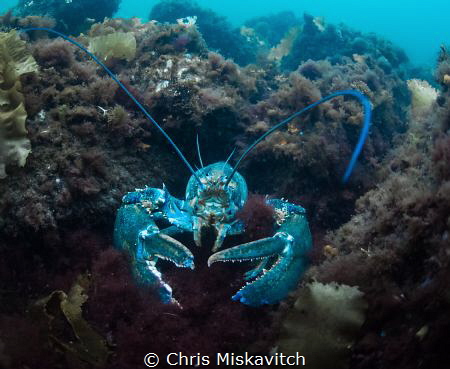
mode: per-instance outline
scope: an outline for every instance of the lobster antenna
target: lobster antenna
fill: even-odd
[[[197,133],[196,139],[196,143],[198,156],[201,166],[202,169],[204,167],[201,155],[199,143],[199,138]]]
[[[222,170],[223,170],[229,161],[232,157],[236,150],[236,146],[226,160],[223,166]]]
[[[203,185],[190,164],[177,146],[170,137],[164,130],[148,112],[144,107],[125,86],[107,66],[102,62],[92,53],[85,47],[76,41],[61,33],[52,29],[44,27],[33,27],[29,28],[18,29],[21,32],[42,31],[46,31],[54,34],[59,36],[65,40],[71,43],[83,51],[95,61],[100,67],[104,69],[107,73],[119,86],[131,99],[144,114],[163,135],[173,147],[178,155],[184,163],[188,168],[191,173],[196,179],[200,186],[203,187]]]
[[[352,172],[358,158],[361,152],[366,139],[369,133],[371,118],[371,107],[370,100],[364,95],[358,91],[354,90],[343,90],[341,91],[337,91],[311,104],[287,118],[283,121],[275,125],[250,145],[241,156],[234,167],[232,172],[225,185],[227,186],[236,172],[241,162],[256,145],[272,133],[288,123],[300,115],[329,100],[339,96],[348,95],[355,97],[360,101],[363,106],[364,112],[364,117],[363,126],[358,141],[344,175],[342,179],[345,184],[347,182]]]

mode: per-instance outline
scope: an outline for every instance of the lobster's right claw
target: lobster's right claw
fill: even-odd
[[[141,282],[147,284],[159,284],[159,293],[161,300],[165,303],[178,303],[172,296],[172,287],[162,280],[162,275],[156,267],[156,261],[159,259],[167,260],[179,267],[194,269],[194,257],[190,250],[177,240],[165,234],[157,233],[149,235],[146,230],[140,233],[138,243],[137,264],[142,266],[137,269]],[[140,250],[145,250],[144,255],[140,254]]]
[[[248,261],[261,260],[265,263],[246,274],[246,277],[255,278],[252,282],[248,283],[235,294],[232,299],[248,305],[256,307],[264,304],[274,304],[285,298],[290,291],[295,288],[299,280],[306,268],[307,262],[303,255],[298,255],[295,251],[294,240],[292,236],[285,232],[278,232],[274,236],[240,245],[214,254],[208,259],[208,266],[219,261],[225,262],[230,261]],[[271,264],[271,268],[267,270],[264,267]]]
[[[194,258],[190,250],[181,243],[159,229],[153,220],[149,215],[146,209],[138,204],[127,204],[118,209],[114,233],[114,243],[117,249],[129,251],[132,261],[132,270],[135,278],[138,283],[144,286],[150,286],[156,289],[161,300],[165,303],[178,303],[172,296],[172,288],[162,279],[162,275],[156,266],[159,259],[167,260],[175,264],[176,266],[194,269]]]

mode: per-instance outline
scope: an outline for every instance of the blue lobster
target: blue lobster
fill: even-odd
[[[197,147],[202,168],[195,171],[172,140],[141,104],[105,65],[82,45],[63,34],[48,28],[28,28],[20,31],[46,30],[59,36],[80,48],[108,73],[113,80],[122,88],[151,122],[167,139],[192,174],[187,185],[185,199],[181,200],[171,196],[166,188],[154,188],[148,187],[126,194],[118,211],[114,229],[114,244],[116,248],[127,251],[131,256],[133,273],[138,283],[155,286],[163,303],[176,303],[170,286],[164,282],[158,267],[158,260],[162,259],[170,261],[179,267],[194,269],[194,257],[189,249],[173,237],[181,232],[192,232],[195,243],[201,247],[201,236],[203,227],[214,227],[217,235],[208,264],[231,261],[259,261],[255,267],[244,275],[248,283],[233,296],[233,300],[252,306],[277,303],[283,299],[295,288],[306,269],[308,264],[307,252],[312,248],[312,239],[305,211],[303,207],[278,199],[266,199],[266,204],[274,209],[276,216],[274,227],[275,235],[219,251],[226,236],[240,234],[246,229],[242,221],[236,218],[236,214],[246,203],[248,192],[245,179],[237,171],[239,164],[255,146],[273,132],[290,122],[294,118],[322,103],[338,96],[349,95],[358,98],[364,108],[364,119],[362,131],[343,178],[344,183],[349,178],[369,132],[371,113],[370,101],[358,91],[352,90],[338,91],[306,107],[274,126],[247,148],[233,168],[227,161],[216,163],[203,167],[197,138]],[[164,220],[170,225],[162,230],[157,226],[157,222]]]

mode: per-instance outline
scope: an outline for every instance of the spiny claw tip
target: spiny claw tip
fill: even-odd
[[[217,262],[216,261],[214,255],[212,255],[208,258],[208,262],[207,263],[209,268],[213,263]]]
[[[240,300],[242,295],[240,291],[239,291],[234,295],[232,296],[232,300],[234,301],[238,301]]]

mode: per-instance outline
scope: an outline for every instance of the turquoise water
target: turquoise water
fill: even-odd
[[[342,22],[358,30],[366,32],[374,32],[394,42],[405,50],[414,64],[426,65],[433,67],[440,44],[450,44],[450,27],[448,27],[448,14],[450,14],[450,0],[430,0],[426,1],[402,0],[370,0],[366,1],[346,0],[306,0],[302,1],[294,0],[279,0],[275,1],[259,0],[220,0],[199,0],[198,3],[228,17],[231,22],[237,26],[250,17],[264,15],[284,10],[291,10],[300,15],[305,11],[315,16],[322,16],[330,22],[337,23]],[[123,0],[118,16],[128,17],[135,16],[147,19],[150,10],[157,1],[129,0]],[[0,13],[14,5],[17,1],[11,0],[1,0],[0,7]]]

